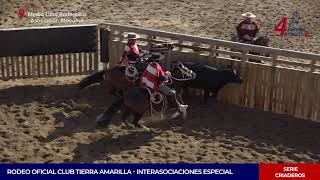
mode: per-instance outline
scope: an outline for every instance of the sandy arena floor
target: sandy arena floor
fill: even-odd
[[[0,162],[216,162],[220,163],[251,162],[320,162],[320,147],[319,140],[320,124],[312,121],[293,118],[285,115],[279,115],[252,109],[248,109],[212,102],[206,106],[200,105],[199,99],[189,99],[190,106],[188,119],[184,121],[171,119],[159,121],[159,120],[148,121],[143,124],[151,128],[152,132],[147,132],[137,129],[128,129],[122,122],[119,117],[115,118],[112,124],[106,129],[96,129],[94,121],[103,110],[110,105],[114,98],[106,94],[104,87],[99,85],[93,86],[80,92],[75,88],[75,84],[79,81],[80,77],[73,77],[31,80],[21,80],[13,82],[0,82]]]
[[[72,77],[32,80],[0,81],[0,162],[136,162],[215,162],[219,163],[254,162],[320,162],[320,124],[312,121],[293,118],[285,115],[279,115],[252,109],[248,109],[212,102],[206,106],[199,105],[198,100],[189,99],[189,116],[186,121],[178,120],[148,121],[144,124],[151,128],[152,132],[135,129],[127,129],[117,117],[108,129],[96,129],[94,120],[115,99],[107,94],[102,86],[93,86],[81,92],[76,91],[75,85],[81,77]],[[240,14],[246,11],[250,11],[256,14],[264,32],[269,31],[272,41],[271,46],[320,53],[320,11],[319,0],[267,0],[257,1],[241,0],[236,2],[231,0],[200,0],[196,1],[186,0],[167,1],[163,0],[133,0],[129,2],[122,0],[74,0],[66,2],[62,0],[30,0],[26,1],[16,0],[0,1],[0,28],[14,27],[55,25],[49,24],[30,23],[30,18],[17,18],[17,11],[21,6],[32,12],[62,11],[71,12],[87,12],[86,23],[94,23],[109,22],[132,25],[188,34],[224,39],[228,40],[237,23],[241,19]],[[299,37],[293,38],[280,38],[273,30],[275,25],[285,16],[290,17],[296,7],[301,14],[302,18],[300,24],[308,30],[311,36],[307,39]]]

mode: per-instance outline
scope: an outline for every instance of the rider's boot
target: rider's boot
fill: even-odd
[[[179,111],[182,113],[182,118],[185,119],[186,119],[187,115],[187,111],[188,105],[183,105],[178,102],[177,101]]]
[[[169,104],[175,104],[175,108],[176,108],[179,110],[173,114],[172,117],[172,118],[176,118],[177,116],[181,114],[182,118],[185,119],[186,119],[187,113],[187,111],[188,105],[184,105],[180,103],[177,99],[176,95],[170,97],[171,103],[169,100]]]

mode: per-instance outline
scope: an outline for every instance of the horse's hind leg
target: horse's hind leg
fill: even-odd
[[[133,125],[138,128],[142,128],[148,131],[150,131],[150,129],[145,126],[144,126],[137,122],[142,118],[142,115],[140,114],[134,114],[134,116]]]

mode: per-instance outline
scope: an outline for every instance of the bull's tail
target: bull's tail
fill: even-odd
[[[104,77],[105,72],[106,71],[103,70],[99,71],[87,77],[86,77],[80,81],[78,85],[78,89],[80,90],[89,86],[93,84],[98,83],[104,80],[104,79],[103,75]]]

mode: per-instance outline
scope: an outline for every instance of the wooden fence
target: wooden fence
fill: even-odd
[[[96,25],[91,25],[54,26],[46,27],[15,28],[11,29],[0,29],[0,80],[47,77],[89,74],[98,70],[99,54],[99,30]]]
[[[129,32],[135,32],[142,36],[137,43],[143,48],[147,48],[148,43],[168,41],[176,43],[177,48],[167,54],[166,59],[166,67],[169,67],[170,61],[176,60],[183,61],[195,61],[205,63],[212,65],[221,65],[230,64],[241,68],[241,74],[245,81],[242,85],[229,85],[222,89],[218,97],[221,102],[238,105],[238,106],[256,108],[277,113],[284,113],[298,117],[320,121],[320,55],[282,49],[257,46],[215,39],[165,32],[157,30],[147,29],[115,24],[103,24],[99,27],[105,28],[110,30],[109,43],[109,54],[108,59],[111,65],[120,58],[126,40],[123,36]],[[258,63],[250,62],[252,59],[265,61],[263,63]],[[262,55],[253,55],[251,52],[258,53]]]

